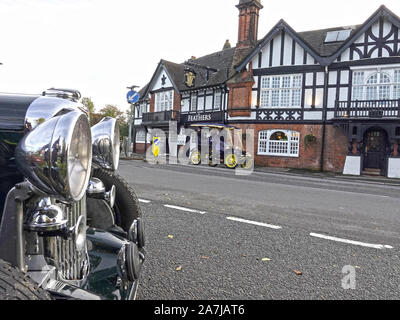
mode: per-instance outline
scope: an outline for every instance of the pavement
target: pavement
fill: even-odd
[[[140,161],[121,161],[119,172],[133,187],[140,198],[147,231],[147,255],[138,295],[139,299],[179,300],[184,299],[243,299],[247,300],[284,299],[304,300],[316,299],[400,299],[400,268],[399,264],[400,232],[399,186],[390,181],[351,179],[333,176],[257,170],[251,176],[236,176],[234,170],[204,166],[154,165]]]

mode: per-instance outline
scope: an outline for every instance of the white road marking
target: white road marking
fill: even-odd
[[[350,240],[334,237],[324,235],[313,233],[310,234],[310,236],[318,238],[328,240],[345,243],[354,245],[372,248],[377,249],[381,249],[379,250],[386,249],[393,249],[393,247],[388,245],[373,244],[365,243],[357,241]]]
[[[282,227],[274,225],[272,225],[264,223],[247,220],[239,218],[231,217],[227,217],[228,220],[244,223],[253,225],[260,226],[277,230],[282,229]]]
[[[164,207],[165,207],[178,210],[188,212],[194,213],[198,213],[203,215],[207,212],[193,209],[171,205],[164,205]]]
[[[142,199],[139,199],[139,202],[146,203],[146,204],[151,203],[151,201]]]

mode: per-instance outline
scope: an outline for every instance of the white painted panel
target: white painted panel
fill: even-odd
[[[365,35],[366,34],[362,34],[360,37],[359,36],[355,42],[356,43],[364,43]]]
[[[349,82],[349,71],[342,71],[341,74],[341,84],[348,84]]]
[[[254,80],[255,82],[253,86],[253,88],[258,88],[258,76],[254,76]]]
[[[163,88],[168,88],[173,86],[172,83],[167,74],[164,69],[158,76],[154,86],[151,89],[151,91],[157,90]],[[162,80],[165,75],[166,80],[165,81],[165,85],[162,85]]]
[[[309,54],[307,54],[307,65],[314,65],[315,59]]]
[[[258,67],[258,55],[256,55],[252,60],[251,62],[253,67],[253,69],[257,69]]]
[[[378,58],[378,55],[379,51],[380,50],[376,49],[372,52],[371,57],[372,58]],[[372,49],[373,48],[375,47],[373,46],[369,46],[368,49],[368,51]]]
[[[346,49],[342,54],[342,58],[341,61],[349,61],[350,59],[350,49]]]
[[[287,34],[285,34],[285,39],[284,56],[284,65],[291,65],[292,57],[292,53],[293,39]]]
[[[322,111],[307,111],[305,112],[304,113],[304,120],[322,120],[322,115],[323,115]]]
[[[387,49],[385,48],[383,48],[382,53],[382,57],[389,57],[390,55]]]
[[[323,103],[324,89],[317,89],[316,92],[315,103],[315,107],[317,108],[321,108],[323,107]]]
[[[379,22],[375,23],[372,27],[372,32],[375,37],[379,37]]]
[[[303,65],[304,50],[296,41],[296,50],[295,61],[295,65]]]
[[[353,54],[353,60],[359,60],[361,59],[360,54],[356,51],[354,51]],[[361,51],[362,53],[364,49],[364,48],[358,47]]]
[[[306,90],[305,91],[305,95],[304,99],[305,105],[306,108],[310,108],[312,105],[312,96],[313,90],[309,89],[308,89]]]
[[[313,73],[307,73],[306,76],[306,86],[312,86],[313,84]]]
[[[317,83],[318,87],[320,85],[324,85],[324,73],[320,72],[318,72],[317,75]]]
[[[256,113],[254,112],[253,111],[249,117],[234,117],[228,116],[228,120],[256,120]]]
[[[269,43],[263,48],[262,53],[262,68],[267,68],[269,65],[270,49],[270,45]]]
[[[280,66],[281,47],[281,40],[282,38],[281,33],[275,37],[273,43],[273,61],[272,66]]]
[[[330,71],[329,74],[329,84],[332,85],[336,85],[337,81],[337,71]]]
[[[328,91],[328,108],[333,108],[335,106],[336,94],[336,89],[334,88],[329,88]]]
[[[257,105],[257,91],[253,91],[252,94],[251,106],[254,107]]]
[[[384,21],[383,28],[383,37],[385,37],[390,33],[392,26],[392,24],[390,22],[386,21]]]
[[[329,111],[328,113],[327,111],[327,120],[330,120],[334,118],[334,112]]]

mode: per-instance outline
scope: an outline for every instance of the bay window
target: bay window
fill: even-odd
[[[387,69],[380,71],[374,70],[358,70],[353,72],[353,81],[352,100],[385,100],[400,99],[400,69]]]
[[[286,157],[299,157],[300,139],[300,133],[295,131],[283,130],[266,130],[259,132],[258,149],[258,154],[261,155],[279,156]]]

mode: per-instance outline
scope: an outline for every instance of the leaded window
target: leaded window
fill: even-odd
[[[155,103],[155,112],[159,112],[172,110],[173,106],[173,90],[169,90],[171,91],[165,91],[157,93],[156,92]]]
[[[282,76],[268,76],[262,77],[261,82],[261,97],[260,106],[263,108],[300,108],[302,99],[302,85],[303,75],[284,75]]]
[[[352,100],[383,100],[400,99],[400,70],[385,70],[380,72],[357,71],[353,73],[353,81]]]
[[[280,156],[285,157],[299,157],[300,137],[300,133],[295,131],[281,130],[268,130],[259,132],[258,153],[260,155]]]

